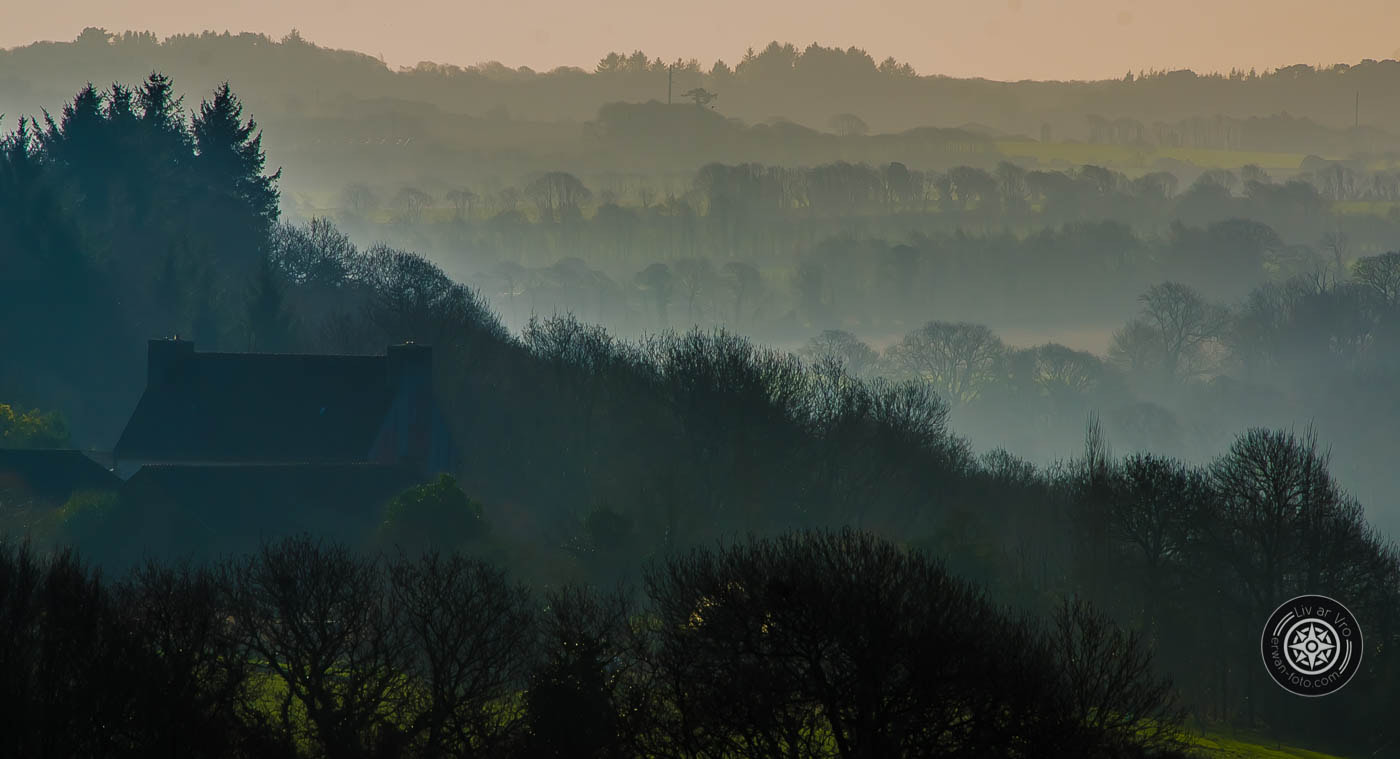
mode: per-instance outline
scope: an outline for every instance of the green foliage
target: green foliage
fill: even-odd
[[[458,549],[485,536],[489,531],[489,523],[484,519],[482,506],[468,497],[461,489],[453,476],[443,473],[433,482],[413,487],[396,496],[386,507],[379,533],[381,541],[411,550],[441,549],[446,550]]]
[[[62,415],[54,411],[42,412],[37,409],[16,411],[12,405],[0,403],[0,448],[60,448],[66,446],[69,439],[68,427]]]

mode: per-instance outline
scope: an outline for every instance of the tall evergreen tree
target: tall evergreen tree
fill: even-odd
[[[195,180],[200,188],[201,202],[196,204],[190,217],[192,233],[204,236],[222,274],[239,279],[252,277],[264,252],[270,231],[278,216],[278,194],[276,186],[280,171],[264,175],[265,155],[261,145],[261,134],[252,118],[244,120],[242,104],[226,83],[215,90],[213,98],[202,102],[192,121],[191,132],[195,149]]]
[[[90,82],[80,90],[71,102],[64,106],[59,120],[55,121],[51,114],[44,112],[45,128],[40,141],[47,158],[54,163],[75,171],[100,165],[104,152],[102,142],[106,118],[103,95]]]
[[[192,165],[193,147],[189,126],[183,112],[183,98],[175,95],[170,78],[153,72],[135,93],[141,127],[140,150],[144,157],[147,171],[158,172],[162,182],[182,185],[190,181],[183,175]],[[176,215],[174,206],[184,193],[168,192],[153,197],[152,214],[157,217],[151,220],[168,224]]]
[[[136,95],[141,114],[141,119],[150,129],[182,147],[186,147],[189,142],[189,136],[183,113],[183,96],[175,96],[172,79],[160,73],[152,72]]]
[[[248,211],[266,226],[276,221],[278,194],[275,185],[281,174],[280,169],[272,174],[263,175],[266,159],[261,144],[262,134],[251,117],[245,122],[242,117],[243,105],[225,82],[215,90],[213,99],[203,102],[193,122],[192,129],[198,161],[205,177],[215,188],[231,195],[246,203]]]

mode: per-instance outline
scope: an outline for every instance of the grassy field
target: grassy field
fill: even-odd
[[[1204,757],[1227,759],[1348,759],[1335,755],[1281,745],[1261,736],[1245,736],[1234,738],[1211,734],[1208,734],[1195,740]]]
[[[1389,201],[1342,201],[1333,203],[1333,207],[1336,212],[1346,215],[1366,215],[1389,216],[1395,209],[1400,208],[1400,203]]]
[[[1192,739],[1202,759],[1349,759],[1353,758],[1282,745],[1264,736],[1246,733],[1237,733],[1233,738],[1210,732]],[[260,707],[266,709],[269,716],[275,715],[285,692],[285,686],[278,678],[267,674],[257,676]],[[299,722],[303,731],[297,740],[303,749],[310,748],[310,730],[303,707],[298,703],[293,706],[294,719]],[[521,708],[519,697],[524,693],[517,693],[517,698],[501,702],[501,706],[508,708]]]

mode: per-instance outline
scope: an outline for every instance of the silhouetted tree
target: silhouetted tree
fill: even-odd
[[[411,650],[397,598],[385,593],[386,585],[378,560],[359,557],[344,547],[322,545],[305,536],[265,545],[255,554],[236,560],[226,568],[223,582],[231,588],[230,613],[243,659],[255,661],[277,688],[267,718],[284,751],[308,743],[330,756],[390,755],[407,746],[411,738],[403,728],[414,693],[403,678],[411,663]]]
[[[827,330],[809,340],[803,351],[804,356],[813,361],[829,358],[838,361],[844,370],[853,376],[861,376],[875,367],[880,355],[852,334],[841,330]]]
[[[458,550],[487,533],[489,527],[483,516],[481,505],[468,498],[452,476],[444,473],[433,482],[416,486],[394,497],[385,507],[384,519],[380,527],[380,539],[405,550],[419,551],[431,548],[447,551]]]
[[[227,247],[243,257],[246,272],[251,269],[251,257],[261,254],[266,234],[278,217],[276,184],[281,174],[280,169],[272,174],[264,174],[265,156],[261,143],[261,133],[252,119],[243,120],[243,105],[225,82],[215,90],[212,100],[202,102],[190,128],[197,156],[195,165],[208,195],[205,220],[223,236]]]
[[[542,221],[556,223],[575,218],[579,215],[580,205],[590,199],[592,194],[577,177],[565,172],[547,172],[526,185],[524,192],[536,206]]]
[[[1116,334],[1109,355],[1123,367],[1136,372],[1156,372],[1161,379],[1172,382],[1198,377],[1208,369],[1212,358],[1210,348],[1222,335],[1226,325],[1226,314],[1223,309],[1207,302],[1192,289],[1182,284],[1169,282],[1154,286],[1141,296],[1143,311]]]
[[[911,376],[928,382],[952,404],[964,404],[974,400],[988,384],[997,380],[1006,351],[1002,342],[985,326],[966,323],[931,322],[905,336],[902,341],[889,349],[885,355],[891,364]]]
[[[620,593],[606,594],[571,585],[550,593],[541,616],[543,655],[531,677],[524,698],[528,714],[530,755],[546,757],[588,757],[597,759],[636,756],[645,735],[652,729],[653,710],[659,708],[636,659],[630,609]]]
[[[843,113],[832,116],[827,123],[836,134],[843,136],[863,136],[868,132],[869,128],[865,121],[855,114]]]
[[[398,676],[411,679],[405,701],[392,716],[406,734],[411,755],[425,757],[496,755],[518,741],[523,711],[513,702],[535,658],[535,617],[526,588],[510,583],[501,570],[461,554],[429,551],[418,557],[401,557],[388,564],[389,596],[408,651]]]
[[[681,96],[692,100],[697,107],[702,108],[706,107],[718,97],[718,94],[709,91],[703,88],[694,88],[681,94]]]

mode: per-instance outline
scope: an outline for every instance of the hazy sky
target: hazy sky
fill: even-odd
[[[1098,78],[1146,68],[1217,70],[1397,57],[1400,0],[966,0],[715,0],[685,3],[650,0],[491,0],[240,0],[213,2],[194,0],[17,0],[0,25],[0,48],[41,40],[70,40],[85,26],[153,31],[160,35],[204,30],[261,31],[278,38],[294,27],[316,44],[380,54],[393,66],[425,60],[461,64],[493,60],[545,70],[560,65],[593,66],[606,51],[642,49],[652,56],[698,58],[707,66],[718,57],[733,64],[748,46],[761,47],[770,40],[862,47],[878,59],[891,55],[926,73],[997,78]]]

